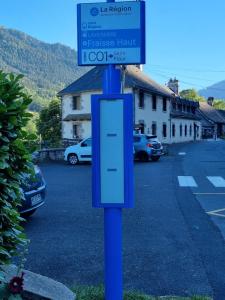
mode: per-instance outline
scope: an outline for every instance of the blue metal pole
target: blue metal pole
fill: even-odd
[[[122,279],[122,208],[104,208],[104,219],[105,225],[104,229],[105,241],[105,300],[122,300],[123,296]]]
[[[123,296],[122,279],[122,208],[104,208],[104,234],[105,256],[105,300],[122,300]],[[120,94],[120,70],[115,68],[115,65],[108,65],[104,73],[103,86],[103,90],[104,94]]]
[[[104,208],[104,234],[105,256],[105,300],[123,300],[122,275],[122,208]],[[120,79],[120,70],[115,68],[115,65],[109,65],[106,69],[104,73],[103,86],[103,90],[104,94],[119,94],[121,86]],[[107,2],[115,2],[115,0],[107,0]]]

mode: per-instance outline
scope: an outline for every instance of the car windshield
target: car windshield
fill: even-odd
[[[147,135],[147,137],[146,135],[147,139],[157,139],[157,136],[155,135]]]
[[[91,138],[86,139],[85,141],[83,141],[81,145],[83,146],[81,147],[91,147],[92,146],[92,142]]]
[[[159,142],[159,141],[156,135],[150,135],[152,136],[149,135],[145,137],[148,139],[146,140],[153,142]]]

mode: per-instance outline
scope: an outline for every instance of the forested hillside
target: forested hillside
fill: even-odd
[[[66,46],[59,44],[50,44],[42,42],[26,34],[19,31],[0,27],[0,68],[7,72],[21,73],[25,75],[24,79],[24,84],[29,91],[33,96],[34,102],[31,106],[31,110],[40,110],[41,106],[44,106],[51,98],[55,96],[58,91],[82,75],[87,69],[78,67],[76,63],[76,51]]]

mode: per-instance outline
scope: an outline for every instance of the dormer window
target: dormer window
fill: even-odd
[[[157,99],[156,95],[152,95],[152,110],[156,110],[157,108]]]
[[[167,136],[167,124],[165,123],[163,123],[163,137],[166,138]]]
[[[152,135],[157,135],[157,126],[156,122],[153,121],[152,124]]]
[[[165,97],[163,97],[163,111],[166,112],[167,110],[167,98]]]
[[[145,92],[141,91],[139,93],[139,108],[144,108],[144,93]]]
[[[81,109],[80,108],[80,96],[73,96],[72,99],[72,109],[75,110]]]

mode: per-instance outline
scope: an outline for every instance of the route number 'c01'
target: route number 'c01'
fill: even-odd
[[[87,61],[88,58],[88,61],[92,62],[96,62],[97,60],[97,62],[106,61],[108,60],[108,55],[106,51],[102,52],[104,51],[100,51],[94,52],[96,51],[92,51],[87,54],[85,51],[84,54],[84,61]]]

